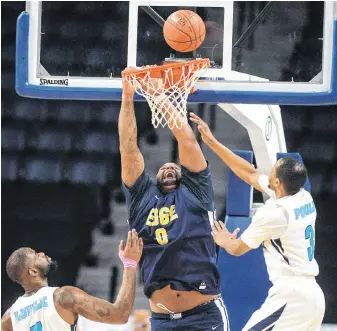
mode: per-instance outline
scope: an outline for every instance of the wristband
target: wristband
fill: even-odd
[[[119,254],[119,256],[125,268],[136,268],[137,266],[137,262],[131,259],[124,257],[123,252],[124,251],[120,251]]]

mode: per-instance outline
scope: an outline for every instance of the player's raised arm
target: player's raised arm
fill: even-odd
[[[4,331],[12,331],[13,329],[11,319],[10,312],[9,308],[2,317],[1,322],[1,330]]]
[[[181,164],[191,172],[199,172],[205,169],[207,165],[205,158],[199,144],[196,139],[196,138],[192,129],[188,123],[183,123],[180,129],[173,127],[171,130],[173,134],[177,140],[178,144],[179,158]],[[172,105],[169,111],[173,112],[177,112]]]
[[[190,119],[198,125],[198,129],[204,142],[220,157],[237,176],[263,193],[265,190],[259,185],[259,178],[261,174],[248,162],[234,153],[229,149],[222,144],[214,137],[207,124],[199,117],[195,113],[190,113]]]
[[[73,315],[74,321],[80,315],[92,321],[110,324],[122,324],[127,323],[129,317],[132,311],[135,296],[136,274],[136,267],[141,257],[143,245],[142,239],[138,237],[137,232],[129,230],[127,242],[125,248],[122,240],[119,255],[124,265],[124,271],[122,284],[117,298],[115,303],[111,303],[107,301],[90,295],[78,288],[70,286],[65,286],[55,291],[54,296],[54,300],[57,310],[62,317],[65,311]]]
[[[122,177],[123,181],[128,187],[132,187],[144,170],[144,160],[137,144],[137,127],[134,106],[134,102],[133,98],[134,94],[134,89],[130,83],[123,79],[123,89],[122,102],[118,125],[122,170]]]
[[[206,169],[207,165],[206,160],[198,143],[192,129],[189,124],[182,121],[181,114],[175,109],[174,105],[167,100],[163,100],[161,103],[159,100],[157,107],[165,109],[165,113],[166,121],[169,122],[173,118],[175,119],[177,126],[170,128],[173,134],[177,140],[178,144],[179,159],[181,164],[191,172],[199,172]],[[157,85],[154,90],[157,93],[159,90]],[[160,80],[152,85],[160,84]]]

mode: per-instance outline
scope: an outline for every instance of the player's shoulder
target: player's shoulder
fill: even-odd
[[[278,204],[276,199],[270,199],[263,205],[259,208],[255,215],[255,220],[260,219],[267,219],[270,221],[279,221],[283,223],[288,221],[289,218],[286,210],[282,205]]]
[[[56,288],[54,292],[54,300],[55,304],[57,304],[61,306],[69,304],[70,302],[74,302],[76,297],[76,294],[80,291],[78,288],[71,286],[64,286],[62,287]]]

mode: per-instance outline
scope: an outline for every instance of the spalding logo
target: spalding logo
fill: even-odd
[[[68,86],[68,79],[50,79],[40,78],[40,85],[55,85],[64,86]]]

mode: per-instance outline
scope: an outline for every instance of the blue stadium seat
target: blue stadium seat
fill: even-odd
[[[324,185],[323,187],[325,176],[325,171],[321,171],[324,169],[320,169],[320,172],[314,173],[309,174],[310,181],[312,194],[315,196],[316,196],[324,191]]]
[[[88,52],[86,58],[86,64],[95,67],[105,67],[107,68],[112,66],[112,64],[116,62],[116,56],[119,62],[120,61],[118,58],[120,55],[112,50],[111,49],[101,48],[97,48],[89,51]]]
[[[337,171],[336,171],[332,173],[332,177],[330,185],[331,189],[331,193],[335,195],[337,195]]]
[[[94,163],[81,161],[73,163],[71,171],[71,178],[70,178],[73,183],[89,184],[98,184],[102,185],[106,182],[107,170],[105,165],[100,163]]]
[[[59,119],[62,120],[66,121],[79,123],[88,122],[90,117],[90,110],[91,110],[90,106],[88,102],[72,101],[68,101],[62,103],[58,111]]]
[[[117,40],[123,37],[124,33],[120,26],[119,22],[114,21],[110,21],[110,22],[105,23],[103,30],[102,37],[104,40],[113,41]]]
[[[2,149],[7,150],[21,150],[24,148],[25,144],[25,134],[22,130],[14,128],[5,128],[7,127],[1,129],[1,145]]]
[[[120,108],[120,103],[111,103],[107,105],[103,105],[90,113],[91,121],[92,121],[111,124],[116,123],[114,124],[118,123],[118,120]]]
[[[92,152],[101,152],[116,153],[118,150],[118,146],[117,139],[116,135],[110,134],[106,134],[99,132],[91,132],[84,137],[83,147],[85,151]]]
[[[41,55],[44,61],[48,63],[52,63],[54,65],[70,64],[74,62],[75,60],[75,51],[71,49],[67,49],[57,46],[53,47],[51,46],[43,50],[43,52]]]
[[[44,119],[45,115],[46,115],[47,103],[41,100],[31,100],[25,99],[27,100],[22,100],[21,102],[15,103],[13,115],[18,119],[31,120],[31,121]]]
[[[314,116],[312,116],[312,128],[314,132],[327,134],[336,133],[336,122],[331,119],[331,112],[325,112],[324,110],[320,110],[315,112]]]
[[[9,90],[9,89],[13,89],[15,85],[14,82],[14,76],[11,72],[7,72],[3,71],[1,73],[1,88]]]
[[[50,131],[45,131],[39,132],[39,133],[36,140],[36,146],[34,146],[38,149],[44,150],[59,151],[66,151],[70,150],[71,146],[71,137],[69,133],[67,132],[58,131],[54,130],[48,130]]]
[[[11,157],[5,156],[3,155],[1,159],[1,178],[5,180],[9,180],[12,181],[16,179],[17,177],[18,169],[18,165],[16,159]]]
[[[311,162],[322,162],[331,163],[334,157],[335,149],[336,145],[333,141],[329,141],[314,139],[310,141],[306,141],[302,143],[299,149],[303,158],[304,163]]]
[[[25,167],[25,179],[29,181],[35,181],[43,183],[50,182],[57,182],[61,181],[62,177],[62,162],[48,159],[30,159],[26,160]]]
[[[283,111],[282,114],[282,118],[283,124],[285,131],[289,130],[293,132],[298,132],[302,131],[305,123],[305,119],[307,115],[307,112],[303,111]]]
[[[75,4],[74,11],[79,14],[88,14],[97,15],[104,14],[105,9],[106,10],[105,6],[102,6],[102,4],[98,2],[97,3],[93,2],[85,1],[87,2],[76,2]],[[98,17],[100,16],[95,16]]]
[[[11,45],[6,45],[5,49],[4,47],[1,56],[2,61],[6,61],[10,62],[13,61],[13,54],[15,54],[15,45],[14,43]]]

